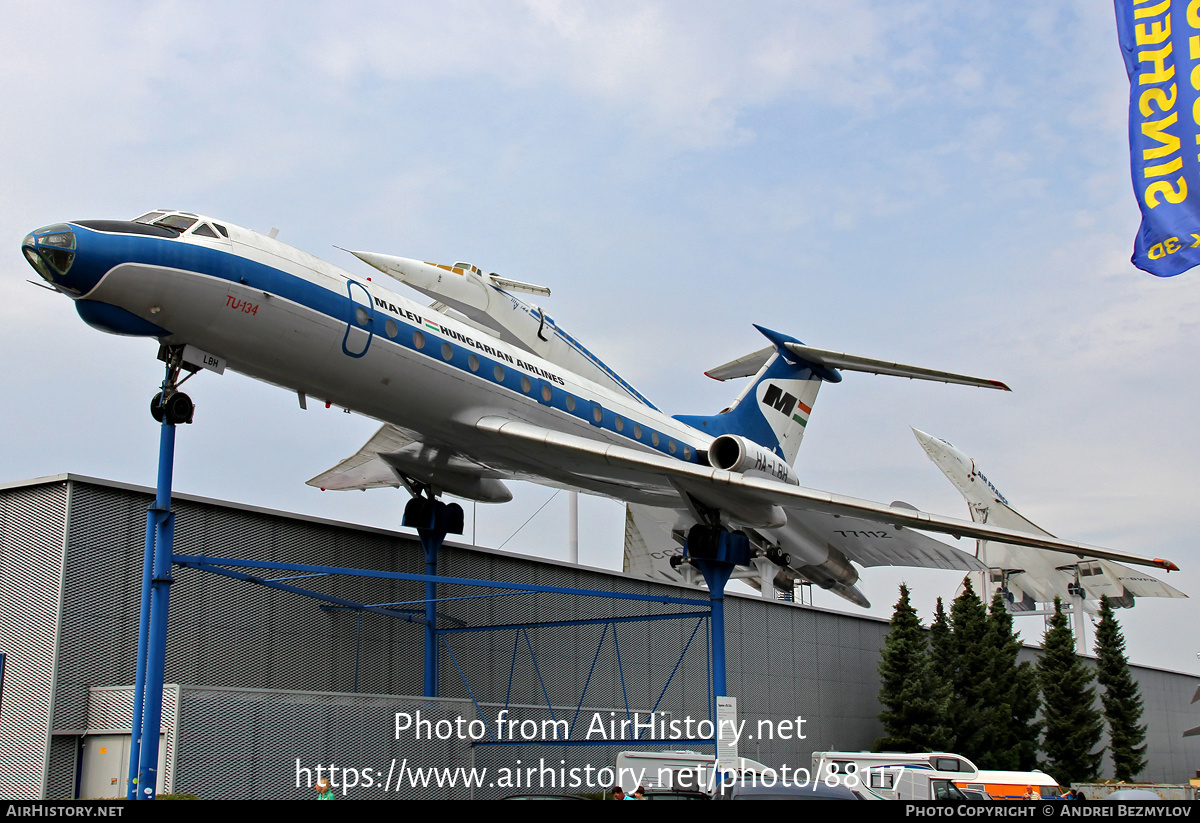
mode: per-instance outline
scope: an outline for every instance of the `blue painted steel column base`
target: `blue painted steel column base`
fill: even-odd
[[[134,707],[131,728],[131,741],[126,799],[154,799],[157,789],[159,745],[170,585],[172,577],[174,517],[170,505],[176,426],[164,419],[160,431],[160,446],[156,498],[148,513],[145,548],[137,666],[134,691]]]
[[[423,696],[435,698],[438,694],[438,658],[436,616],[436,583],[428,580],[425,584],[425,634]],[[417,529],[425,555],[425,575],[436,576],[437,556],[446,535],[443,531],[424,529]]]
[[[134,703],[131,724],[131,741],[127,777],[126,800],[137,800],[137,781],[139,762],[144,691],[146,679],[145,675],[155,542],[158,517],[157,505],[153,505],[148,509],[145,543],[139,625],[138,647],[134,691]]]
[[[708,587],[711,606],[710,626],[713,669],[713,696],[718,697],[727,695],[725,646],[724,599],[724,590],[735,566],[726,562],[707,560],[695,560],[694,563],[700,570]]]
[[[747,565],[750,560],[749,540],[743,532],[730,532],[718,526],[698,525],[689,530],[684,552],[694,566],[701,571],[709,590],[711,606],[711,637],[713,668],[713,697],[727,696],[724,617],[723,604],[725,587],[734,569],[740,565]]]
[[[402,525],[416,528],[425,554],[425,575],[436,576],[437,555],[448,533],[462,534],[464,521],[463,510],[458,504],[447,504],[435,499],[419,496],[411,498],[405,508]],[[438,640],[436,606],[437,594],[435,581],[426,580],[425,585],[425,637],[423,694],[427,697],[438,697]]]

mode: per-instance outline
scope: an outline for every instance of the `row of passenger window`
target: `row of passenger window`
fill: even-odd
[[[592,401],[581,401],[568,392],[562,392],[563,405],[568,412],[574,414],[580,403],[592,405],[591,419],[596,426],[604,427],[605,411],[599,403]],[[666,450],[673,455],[681,451],[684,460],[691,461],[693,452],[690,446],[677,444],[673,439],[667,438]],[[551,386],[543,382],[540,387],[541,401],[552,406],[556,395]],[[453,360],[456,352],[455,347],[448,342],[441,342],[440,355],[447,363]],[[620,415],[611,414],[611,429],[623,434],[628,423]],[[505,368],[498,363],[493,366],[492,377],[496,383],[505,384],[507,377]],[[398,324],[388,317],[384,323],[386,335],[394,340],[399,334]],[[413,346],[418,350],[424,350],[427,344],[425,334],[416,329],[413,333]],[[528,395],[532,394],[533,382],[528,375],[519,375],[521,393]],[[472,351],[467,358],[467,367],[476,374],[481,369],[481,360]],[[631,424],[633,438],[643,442],[644,433],[641,425],[635,422]],[[663,441],[658,432],[650,430],[649,443],[658,449]]]

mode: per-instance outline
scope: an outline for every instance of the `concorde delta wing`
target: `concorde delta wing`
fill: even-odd
[[[413,492],[414,481],[460,497],[481,502],[507,502],[513,496],[501,479],[507,476],[470,460],[453,449],[421,442],[415,434],[390,424],[384,424],[356,453],[333,468],[307,481],[308,485],[327,490],[362,490],[374,488],[407,486]]]
[[[1068,552],[1079,556],[1177,570],[1175,564],[1163,559],[1152,559],[1098,547],[956,519],[795,486],[748,475],[689,464],[665,456],[603,443],[518,421],[488,415],[474,424],[473,429],[509,443],[512,449],[526,454],[529,464],[558,465],[577,473],[611,476],[615,468],[646,487],[675,488],[679,500],[674,507],[686,506],[686,496],[728,515],[734,521],[754,528],[780,528],[788,522],[788,512],[797,510],[852,517],[892,527],[909,528],[967,538],[998,541],[1014,545]]]

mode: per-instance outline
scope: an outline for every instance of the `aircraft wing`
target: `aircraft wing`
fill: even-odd
[[[483,502],[507,502],[513,496],[502,481],[506,474],[482,465],[451,448],[421,441],[417,434],[386,423],[356,453],[333,468],[307,481],[308,485],[327,490],[362,490],[373,488],[406,486],[414,492],[413,483],[422,483],[454,495]]]
[[[622,570],[627,573],[678,583],[687,582],[682,575],[670,565],[670,558],[680,552],[680,545],[672,534],[673,527],[678,519],[679,511],[631,503],[626,506],[625,532]]]
[[[788,550],[785,536],[790,532],[802,530],[821,544],[839,551],[849,559],[864,567],[897,566],[973,571],[981,571],[986,568],[973,555],[909,529],[884,528],[878,519],[841,515],[784,506],[788,516],[788,526],[776,533],[781,537],[781,548]]]
[[[381,453],[394,452],[417,442],[417,438],[395,426],[383,425],[361,449],[332,468],[307,481],[307,485],[330,490],[362,490],[387,487],[398,488],[402,483],[390,466],[379,457]]]
[[[618,445],[604,443],[501,417],[485,416],[474,424],[475,430],[507,444],[526,466],[544,463],[551,475],[560,475],[562,465],[582,475],[610,477],[621,474],[625,481],[646,488],[662,489],[665,483],[676,490],[677,498],[672,507],[688,504],[688,496],[704,505],[723,511],[732,519],[752,527],[777,528],[786,524],[791,511],[802,511],[856,518],[898,529],[911,528],[929,532],[1065,552],[1085,557],[1177,570],[1176,565],[1164,559],[1152,559],[1041,535],[960,520],[790,485],[768,479],[706,467]],[[549,471],[549,467],[559,467],[559,472]]]
[[[1068,583],[1074,582],[1074,571],[1068,574],[1057,571],[1059,567],[1072,566],[1079,562],[1076,555],[1053,551],[1041,551],[989,541],[984,546],[989,567],[1024,570],[1028,573],[1018,579],[1018,585],[1037,597],[1040,602],[1050,602],[1056,594],[1061,595]],[[1102,593],[1114,598],[1120,598],[1125,591],[1137,597],[1187,598],[1186,594],[1164,582],[1110,559],[1101,559],[1099,563],[1081,570],[1087,575],[1083,581],[1090,596],[1097,600]],[[986,524],[1018,531],[1025,531],[1050,537],[1054,536],[994,497],[986,512]]]
[[[896,530],[865,519],[800,510],[788,510],[788,525],[770,532],[748,529],[752,544],[763,550],[776,545],[784,556],[767,553],[753,564],[753,568],[734,575],[753,588],[790,590],[798,579],[805,579],[860,606],[869,607],[869,602],[855,586],[859,572],[847,561],[852,560],[863,566],[887,565],[977,571],[984,568],[973,556],[911,529]],[[696,520],[686,511],[629,503],[626,508],[623,568],[624,572],[690,585],[698,585],[700,576],[686,566],[674,567],[671,560],[680,553],[684,533]],[[765,567],[759,564],[764,558],[771,561]]]
[[[1138,597],[1188,598],[1186,594],[1164,582],[1118,563],[1101,561],[1100,565],[1107,576],[1115,580],[1130,593]]]

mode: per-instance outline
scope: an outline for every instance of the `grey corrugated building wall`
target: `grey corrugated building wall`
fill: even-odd
[[[422,691],[422,626],[377,614],[323,608],[308,598],[181,568],[172,587],[166,682],[178,685],[178,714],[166,713],[172,788],[211,797],[304,797],[310,790],[297,784],[297,769],[325,762],[381,772],[355,796],[492,797],[515,789],[381,786],[391,763],[488,767],[545,762],[562,767],[611,764],[617,748],[479,748],[457,741],[395,740],[390,718],[422,708],[438,717],[478,717],[472,695],[489,715],[510,704],[513,717],[548,719],[547,694],[558,719],[582,701],[602,714],[655,706],[675,717],[707,718],[706,646],[695,618],[617,624],[615,647],[610,624],[452,635],[440,665],[441,703],[408,698]],[[0,649],[7,661],[0,715],[0,777],[12,797],[70,797],[75,793],[82,744],[99,730],[121,729],[109,687],[128,687],[134,675],[147,489],[67,475],[0,486],[0,589],[11,605],[0,619]],[[879,734],[876,669],[887,622],[740,596],[727,598],[728,683],[750,732],[762,722],[804,717],[805,740],[742,740],[741,753],[770,765],[807,765],[812,750],[868,748]],[[409,535],[177,495],[176,553],[284,561],[423,573],[423,553]],[[448,544],[438,560],[442,575],[695,598],[697,592],[609,572]],[[1179,737],[1195,720],[1188,705],[1198,678],[1135,666],[1150,723],[1150,780],[1185,780],[1200,763],[1200,739]],[[444,603],[442,626],[526,623],[690,611],[695,607],[524,593]],[[328,576],[299,582],[317,590],[359,602],[420,601],[420,584]]]

